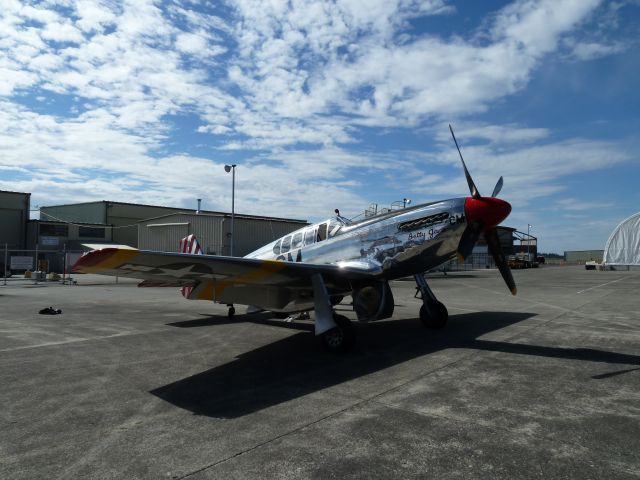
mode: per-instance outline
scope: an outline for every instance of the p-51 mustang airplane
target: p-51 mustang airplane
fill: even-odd
[[[386,213],[352,223],[338,214],[335,218],[299,229],[241,258],[202,254],[194,236],[183,239],[181,253],[158,252],[133,249],[105,248],[89,252],[80,258],[73,268],[75,272],[103,274],[144,279],[143,285],[169,285],[182,287],[182,294],[189,299],[211,300],[231,305],[242,304],[278,314],[315,310],[315,333],[330,351],[347,351],[355,342],[354,330],[349,319],[334,312],[333,306],[347,295],[351,295],[358,320],[364,322],[392,317],[395,301],[389,285],[390,280],[413,275],[422,297],[420,320],[429,328],[442,328],[448,320],[447,308],[435,298],[422,273],[458,256],[461,261],[470,254],[480,235],[484,234],[490,251],[501,274],[511,292],[515,295],[516,287],[499,242],[496,226],[510,214],[510,204],[496,197],[502,187],[502,177],[498,180],[491,197],[481,197],[468,171],[453,132],[449,127],[461,159],[471,196],[428,203]],[[228,313],[232,316],[234,311],[232,305]]]

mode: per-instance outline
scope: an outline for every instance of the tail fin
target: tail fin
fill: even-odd
[[[182,253],[185,253],[198,255],[202,255],[202,251],[195,235],[191,234],[180,241],[180,248]],[[189,300],[194,287],[190,286],[188,287],[182,287],[181,290],[182,296]]]
[[[194,234],[190,234],[190,235],[182,239],[180,243],[181,252],[186,253],[198,255],[202,255],[202,251],[200,247],[196,237]]]

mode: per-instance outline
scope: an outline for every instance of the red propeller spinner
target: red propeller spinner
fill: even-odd
[[[493,197],[481,197],[479,198],[467,197],[465,201],[465,213],[468,223],[479,221],[485,230],[492,228],[500,224],[511,212],[511,205],[507,202],[501,199]]]

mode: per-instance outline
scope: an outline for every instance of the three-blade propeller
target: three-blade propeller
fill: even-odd
[[[511,210],[511,206],[505,201],[496,198],[503,186],[503,180],[501,176],[495,186],[491,197],[482,197],[479,192],[467,168],[451,125],[449,125],[450,130],[460,157],[471,195],[465,202],[465,215],[467,219],[467,225],[460,239],[457,252],[458,259],[462,262],[470,255],[481,234],[484,235],[489,250],[499,271],[512,294],[516,296],[517,290],[512,274],[502,250],[496,226],[507,217]]]

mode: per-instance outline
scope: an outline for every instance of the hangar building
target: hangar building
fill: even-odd
[[[185,209],[110,201],[100,201],[42,207],[40,208],[41,220],[66,222],[82,224],[97,224],[113,226],[113,232],[112,239],[114,243],[123,244],[137,247],[138,237],[137,221],[170,213],[184,211]]]
[[[166,251],[178,251],[180,239],[192,233],[196,234],[205,253],[229,255],[231,243],[231,215],[223,212],[209,211],[200,211],[178,208],[109,201],[97,201],[82,203],[41,207],[41,221],[50,223],[63,222],[88,225],[95,229],[100,225],[113,226],[112,234],[103,236],[104,240],[143,249]],[[308,224],[305,220],[234,214],[234,256],[241,256],[254,250],[267,243]],[[101,243],[97,237],[88,243]]]
[[[622,222],[614,229],[605,246],[603,262],[608,265],[635,266],[640,266],[640,211]]]
[[[5,243],[8,248],[19,249],[24,249],[27,238],[27,228],[29,220],[30,202],[30,193],[26,193],[6,191],[0,191],[0,244],[4,249]]]
[[[204,254],[231,255],[231,215],[225,213],[203,212],[199,214],[187,212],[179,212],[145,220],[138,223],[138,248],[147,250],[151,250],[175,252],[179,251],[180,240],[190,234],[195,234]],[[233,248],[233,256],[243,256],[276,239],[305,226],[308,222],[301,220],[245,215],[236,215],[234,219]]]

